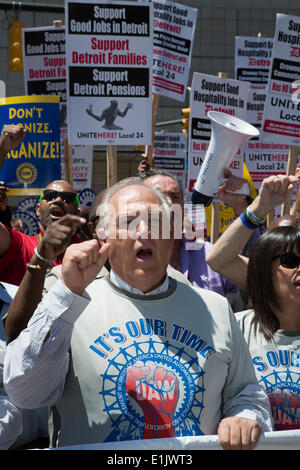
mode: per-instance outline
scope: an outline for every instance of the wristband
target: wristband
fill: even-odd
[[[253,214],[249,208],[248,206],[246,209],[245,208],[248,217],[254,224],[261,225],[264,221],[264,220],[259,218],[254,214]]]
[[[53,261],[55,261],[55,259],[51,260],[53,259],[48,259],[43,257],[38,253],[37,248],[36,246],[34,249],[34,252],[37,258],[45,263],[46,263],[52,267],[53,267]]]
[[[256,228],[260,225],[257,223],[248,216],[247,209],[245,209],[243,213],[243,216],[245,220],[248,224],[249,225],[253,227],[254,228]]]
[[[246,220],[245,215],[243,212],[241,215],[240,213],[240,220],[242,221],[243,225],[247,227],[247,228],[251,230],[254,230],[258,227],[250,222],[252,221]]]

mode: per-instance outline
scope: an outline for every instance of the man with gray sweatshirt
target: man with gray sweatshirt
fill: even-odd
[[[223,449],[250,449],[255,446],[262,431],[272,431],[272,424],[268,398],[257,382],[248,349],[227,300],[219,294],[182,283],[166,273],[172,253],[174,238],[173,221],[168,212],[169,204],[165,196],[155,189],[147,187],[138,179],[132,178],[118,183],[108,190],[98,209],[100,220],[97,232],[99,240],[92,240],[69,246],[64,257],[61,277],[39,304],[26,329],[7,346],[4,370],[4,381],[7,392],[16,405],[24,408],[51,407],[51,445],[55,447],[114,441],[218,434]],[[108,255],[111,267],[110,275],[95,279],[106,260]]]

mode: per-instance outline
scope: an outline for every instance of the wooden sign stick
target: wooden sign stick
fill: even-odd
[[[145,154],[147,159],[148,165],[149,163],[150,168],[152,168],[152,158],[154,146],[154,140],[155,132],[157,117],[159,102],[160,95],[157,93],[153,93],[152,96],[152,130],[151,145],[147,145],[145,150]]]
[[[108,145],[110,146],[106,146],[106,159],[107,181],[107,188],[111,187],[111,186],[117,182],[117,146],[115,145]]]
[[[65,170],[66,179],[72,186],[73,184],[73,177],[72,158],[72,149],[70,145],[69,144],[68,138],[63,139],[64,152]]]

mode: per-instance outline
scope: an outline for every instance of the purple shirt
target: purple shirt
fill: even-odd
[[[237,292],[237,287],[220,274],[212,270],[206,261],[206,257],[213,245],[206,241],[199,250],[186,250],[185,247],[187,241],[183,236],[181,250],[181,255],[182,271],[186,278],[195,286],[214,291],[224,296],[228,294]]]

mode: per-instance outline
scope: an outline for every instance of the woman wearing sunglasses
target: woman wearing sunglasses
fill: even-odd
[[[247,278],[248,291],[252,309],[237,313],[236,317],[243,332],[251,354],[258,381],[265,389],[269,397],[272,410],[275,430],[281,430],[300,429],[300,230],[295,227],[284,226],[265,232],[256,243],[249,259]]]
[[[248,257],[240,255],[254,231],[264,224],[266,216],[273,212],[274,208],[283,204],[291,199],[295,185],[299,183],[299,179],[294,176],[279,175],[269,177],[263,180],[258,196],[253,201],[237,219],[231,224],[217,241],[208,255],[206,261],[213,270],[220,273],[240,289],[242,294],[246,294],[247,286],[247,275]],[[283,217],[279,224],[286,225],[292,225],[300,227],[300,220],[293,216]]]
[[[240,255],[242,241],[246,242],[254,229],[267,213],[274,207],[289,198],[293,189],[294,177],[281,176],[278,178],[270,177],[264,180],[259,196],[250,206],[250,215],[247,211],[229,227],[214,246],[210,254],[214,260],[216,256],[223,256],[222,262],[230,254],[226,268],[222,269],[221,273],[240,286],[249,297],[251,309],[235,314],[249,348],[258,381],[265,388],[271,404],[274,422],[274,429],[279,430],[300,429],[300,229],[296,226],[279,226],[265,232],[254,245],[249,259]]]

